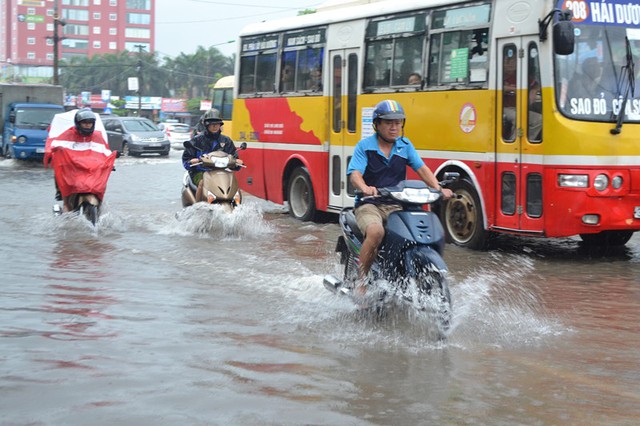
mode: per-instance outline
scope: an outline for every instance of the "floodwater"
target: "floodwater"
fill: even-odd
[[[244,205],[229,216],[209,207],[194,207],[181,212],[180,189],[182,174],[178,151],[167,158],[118,158],[107,191],[103,215],[95,230],[81,218],[52,216],[53,190],[52,173],[38,165],[0,159],[0,254],[3,266],[0,290],[0,425],[610,425],[636,425],[640,416],[640,235],[636,235],[624,249],[601,252],[584,251],[576,239],[540,240],[501,238],[487,251],[477,252],[446,245],[455,318],[447,340],[439,341],[427,319],[407,310],[394,310],[381,319],[360,314],[350,302],[325,291],[321,280],[326,273],[341,274],[333,250],[339,231],[336,223],[302,223],[289,218],[282,207],[247,196]]]

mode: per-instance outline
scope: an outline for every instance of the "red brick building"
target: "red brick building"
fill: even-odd
[[[0,80],[19,75],[25,80],[50,79],[53,74],[54,50],[54,12],[57,8],[60,24],[57,29],[59,39],[58,50],[58,58],[62,59],[77,56],[90,57],[96,54],[114,53],[125,50],[138,52],[138,45],[144,46],[144,51],[153,53],[155,34],[155,0],[0,0]]]

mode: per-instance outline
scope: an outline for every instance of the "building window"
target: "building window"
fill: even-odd
[[[28,52],[27,55],[27,59],[35,59],[36,57],[36,56],[35,52]]]
[[[127,24],[134,24],[149,25],[150,23],[150,15],[148,14],[134,13],[127,13]]]
[[[89,0],[62,0],[62,4],[64,5],[77,6],[89,6]]]
[[[129,9],[146,10],[150,10],[151,8],[150,4],[150,0],[126,0],[126,8]]]
[[[109,15],[109,20],[112,21],[117,21],[117,15],[116,13],[112,13],[110,14]]]
[[[87,40],[66,38],[62,40],[62,46],[63,46],[68,49],[81,50],[87,50],[88,48],[88,42]]]
[[[36,44],[35,39],[34,37],[31,37],[27,38],[27,44],[30,45],[34,45]]]
[[[117,50],[117,42],[109,42],[109,49],[112,50]]]
[[[101,14],[100,12],[97,12],[93,13],[93,19],[96,20],[100,20],[101,18]]]
[[[63,33],[66,35],[89,35],[89,25],[68,24],[64,26]]]
[[[46,59],[49,60],[53,60],[54,58],[54,57],[53,53],[47,53],[46,55]]]
[[[109,0],[109,5],[112,6],[117,6],[117,0]]]
[[[93,0],[93,4],[96,5],[101,5],[101,0]]]
[[[101,34],[101,27],[97,26],[95,27],[93,27],[93,34]]]
[[[89,10],[69,9],[62,9],[62,15],[63,19],[67,20],[78,21],[89,21]]]
[[[54,30],[54,26],[53,23],[47,23],[46,25],[46,29],[48,32],[52,32]]]
[[[35,30],[35,24],[36,23],[31,22],[27,23],[27,30]]]
[[[126,42],[125,45],[125,50],[132,52],[138,52],[139,50],[139,46],[142,46],[142,49],[147,51],[148,53],[150,50],[150,44],[148,43],[132,42]]]
[[[48,9],[46,12],[47,17],[48,16],[52,16],[54,15],[54,11],[52,9]]]
[[[128,38],[135,38],[150,39],[150,30],[147,28],[126,28],[125,31],[125,37]]]
[[[53,39],[51,38],[47,38],[46,41],[46,45],[49,46],[53,46],[54,42],[53,44]]]
[[[94,41],[93,44],[93,48],[98,49],[102,48],[101,47],[101,42],[99,41]]]
[[[35,15],[36,13],[35,8],[28,8],[27,11],[27,15]]]
[[[109,35],[117,35],[117,28],[110,28],[109,31]]]

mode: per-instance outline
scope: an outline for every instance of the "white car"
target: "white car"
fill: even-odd
[[[181,123],[166,123],[164,125],[166,134],[171,144],[172,149],[180,150],[184,148],[183,143],[191,139],[191,129],[189,125]]]

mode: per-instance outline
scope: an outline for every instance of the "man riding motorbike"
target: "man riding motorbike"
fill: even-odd
[[[184,168],[189,172],[192,181],[197,187],[195,200],[201,200],[203,187],[202,175],[207,169],[197,165],[200,161],[199,157],[205,154],[215,151],[222,151],[233,156],[236,160],[238,170],[243,163],[238,157],[237,149],[231,138],[221,133],[221,129],[224,123],[217,109],[210,109],[203,114],[201,121],[204,128],[204,132],[194,137],[191,141],[185,142],[182,160]]]
[[[412,143],[404,135],[404,126],[406,122],[406,116],[401,104],[392,100],[384,100],[377,104],[373,113],[373,125],[375,134],[361,140],[356,146],[347,172],[354,187],[365,196],[374,196],[378,194],[377,188],[394,186],[406,178],[406,166],[410,166],[426,184],[433,188],[441,190],[445,198],[450,198],[452,194],[451,190],[441,188],[437,178],[419,156]],[[403,208],[396,204],[387,204],[376,198],[362,199],[358,196],[354,212],[358,225],[365,237],[360,252],[359,277],[354,294],[364,296],[366,292],[366,282],[369,272],[385,234],[384,225],[390,213]]]
[[[88,108],[84,108],[77,111],[74,116],[74,126],[54,137],[47,138],[44,160],[45,167],[53,163],[56,191],[56,200],[63,200],[63,211],[68,212],[74,209],[71,200],[76,191],[94,193],[101,202],[106,186],[106,181],[115,161],[116,153],[111,151],[101,132],[95,132],[96,122],[96,115]],[[91,171],[104,168],[105,173],[95,173]],[[86,175],[92,175],[92,179],[87,180]]]

